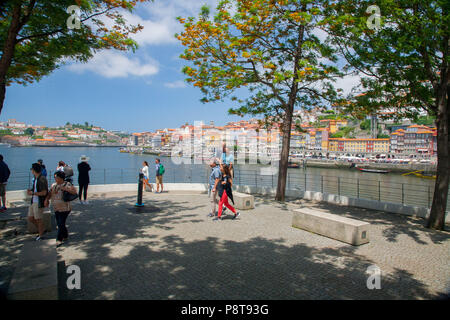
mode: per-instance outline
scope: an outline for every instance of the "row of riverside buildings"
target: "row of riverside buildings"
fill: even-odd
[[[378,154],[419,155],[432,156],[436,154],[436,140],[437,136],[436,129],[421,125],[410,124],[393,126],[388,138],[381,139],[367,138],[332,138],[331,136],[341,128],[349,125],[347,120],[326,120],[320,120],[321,125],[317,128],[309,124],[303,123],[300,132],[293,124],[290,143],[291,154],[308,152],[323,153],[343,152],[353,154],[365,154],[369,153]],[[169,150],[187,137],[194,139],[200,137],[194,132],[200,128],[186,124],[177,129],[161,129],[151,132],[134,133],[129,137],[128,145],[154,148],[160,150]],[[231,122],[224,126],[216,126],[213,122],[201,125],[201,134],[203,147],[207,147],[218,141],[225,141],[225,134],[238,146],[241,137],[248,137],[249,132],[261,129],[260,121],[256,119]],[[258,136],[258,144],[267,144],[273,141],[278,141],[280,151],[282,138],[278,125],[274,126],[265,136]]]

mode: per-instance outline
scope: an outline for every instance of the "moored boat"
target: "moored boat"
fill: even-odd
[[[385,174],[389,173],[389,171],[387,170],[385,170],[371,169],[359,168],[357,169],[361,171],[361,172],[376,173]]]

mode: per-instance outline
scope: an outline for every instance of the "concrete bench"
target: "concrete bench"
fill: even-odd
[[[28,242],[24,244],[18,259],[17,265],[12,277],[9,287],[7,298],[13,300],[58,300],[57,271],[57,255],[56,251],[55,240],[44,240],[42,241],[36,241]]]
[[[361,245],[369,242],[368,232],[370,224],[369,223],[332,214],[308,208],[302,208],[300,209],[295,209],[293,213],[292,226],[301,229],[325,236],[337,240],[354,245]]]
[[[236,208],[242,210],[246,210],[253,209],[254,207],[254,197],[251,195],[246,194],[237,192],[233,192],[234,206]]]

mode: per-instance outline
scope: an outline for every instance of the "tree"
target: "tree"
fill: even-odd
[[[59,0],[8,0],[0,2],[0,47],[1,51],[0,66],[0,114],[3,108],[7,86],[13,83],[26,84],[38,81],[44,76],[48,75],[66,61],[71,60],[86,62],[92,57],[94,52],[104,49],[133,50],[137,49],[137,43],[128,36],[141,30],[142,26],[127,25],[118,9],[125,9],[131,12],[136,4],[148,0],[134,0],[128,1],[114,0]],[[69,7],[76,3],[80,9],[80,24],[78,29],[71,11],[67,13]],[[112,19],[106,23],[100,19],[98,19],[102,16]],[[73,24],[76,28],[68,28]]]
[[[288,159],[294,108],[305,108],[318,107],[324,109],[339,96],[331,83],[342,74],[335,65],[337,59],[332,48],[316,36],[317,28],[324,18],[323,9],[329,1],[321,0],[277,0],[221,0],[218,5],[214,19],[210,20],[210,10],[204,6],[198,18],[177,18],[184,26],[184,31],[176,36],[186,48],[180,57],[193,63],[183,68],[183,72],[187,77],[186,81],[201,89],[203,96],[202,102],[211,102],[229,98],[237,105],[228,111],[241,117],[247,114],[256,115],[263,115],[267,125],[280,124],[282,139],[276,199],[283,202],[285,195]],[[247,87],[248,98],[238,98],[236,90]]]
[[[422,110],[436,119],[437,135],[437,175],[432,205],[427,227],[440,230],[444,229],[449,180],[449,152],[450,148],[449,135],[449,94],[450,90],[449,79],[449,48],[450,42],[449,33],[450,19],[449,14],[450,2],[443,0],[342,0],[327,8],[334,42],[351,66],[362,76],[361,85],[362,94],[357,96],[346,106],[345,111],[370,114],[385,110],[394,111],[389,117],[396,119],[407,118],[415,119]],[[365,12],[372,5],[377,5],[381,13],[381,17],[371,16]],[[338,17],[339,24],[335,23],[334,17]],[[376,27],[370,22],[376,22],[380,22]]]
[[[28,128],[24,130],[24,134],[26,135],[33,136],[34,134],[34,129],[32,128]]]

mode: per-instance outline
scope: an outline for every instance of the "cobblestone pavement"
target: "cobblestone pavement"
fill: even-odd
[[[423,227],[424,220],[375,211],[300,200],[278,203],[262,197],[256,197],[255,209],[241,212],[241,216],[235,220],[212,221],[207,215],[209,207],[207,195],[166,193],[161,194],[145,193],[146,208],[140,213],[134,212],[135,194],[123,193],[98,194],[91,198],[89,205],[76,204],[68,220],[70,241],[58,248],[60,299],[436,299],[448,292],[450,281],[450,233],[428,230]],[[292,208],[309,206],[329,212],[370,222],[370,243],[357,247],[291,227]],[[32,235],[24,235],[11,239],[5,239],[0,247],[0,282],[8,282],[14,261],[24,241],[31,241]],[[66,290],[66,266],[77,264],[81,269],[81,290]],[[367,267],[376,264],[382,271],[380,290],[369,290],[366,285],[368,276]],[[151,212],[149,205],[159,208],[159,212]]]

